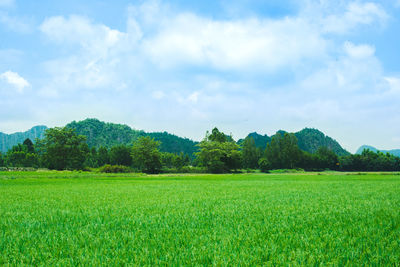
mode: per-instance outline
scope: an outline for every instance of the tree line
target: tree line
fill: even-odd
[[[44,138],[35,140],[35,144],[28,138],[21,144],[16,145],[3,155],[0,154],[0,167],[24,167],[45,168],[57,170],[81,170],[97,168],[101,171],[110,172],[139,171],[146,173],[175,172],[201,172],[220,173],[235,172],[243,169],[252,170],[258,169],[264,172],[268,172],[275,169],[303,169],[309,171],[334,170],[341,171],[400,171],[400,158],[387,153],[364,150],[362,154],[339,156],[326,147],[319,147],[315,153],[310,153],[300,149],[295,134],[278,131],[264,149],[257,147],[253,138],[248,136],[239,146],[231,136],[227,135],[215,128],[211,132],[207,132],[205,137],[198,145],[198,151],[194,153],[194,156],[182,153],[176,153],[160,152],[159,148],[162,143],[149,136],[141,136],[131,145],[115,145],[109,149],[105,147],[89,148],[85,136],[77,135],[75,130],[67,127],[61,128],[56,127],[46,130]]]

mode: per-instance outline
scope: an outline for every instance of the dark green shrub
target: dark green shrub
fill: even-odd
[[[118,165],[111,165],[107,164],[99,168],[100,173],[101,172],[108,173],[127,173],[132,172],[134,171],[130,168],[126,166]]]

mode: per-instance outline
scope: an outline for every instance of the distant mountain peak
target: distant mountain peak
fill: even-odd
[[[38,138],[40,139],[44,137],[44,133],[47,128],[48,130],[47,126],[41,125],[37,126],[35,126],[28,130],[24,132],[17,132],[12,134],[8,134],[0,133],[0,152],[4,153],[5,152],[12,148],[13,146],[23,142],[24,140],[28,138],[32,140],[33,142]]]

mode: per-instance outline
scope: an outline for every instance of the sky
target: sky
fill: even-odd
[[[252,132],[271,135],[281,129],[294,133],[306,127],[316,128],[335,139],[350,152],[365,144],[382,149],[400,148],[400,0],[373,1],[311,0],[240,0],[164,1],[160,0],[138,1],[119,0],[107,1],[0,0],[0,132],[9,133],[27,130],[35,125],[62,126],[71,121],[94,117],[107,122],[127,124],[133,128],[148,131],[165,131],[200,141],[214,126],[238,139]]]

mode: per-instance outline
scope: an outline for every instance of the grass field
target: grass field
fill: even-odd
[[[334,173],[314,174],[246,174],[222,175],[169,175],[151,176],[127,174],[115,175],[69,172],[1,172],[0,177],[0,265],[127,265],[283,265],[400,265],[400,175],[388,174],[351,175]]]

